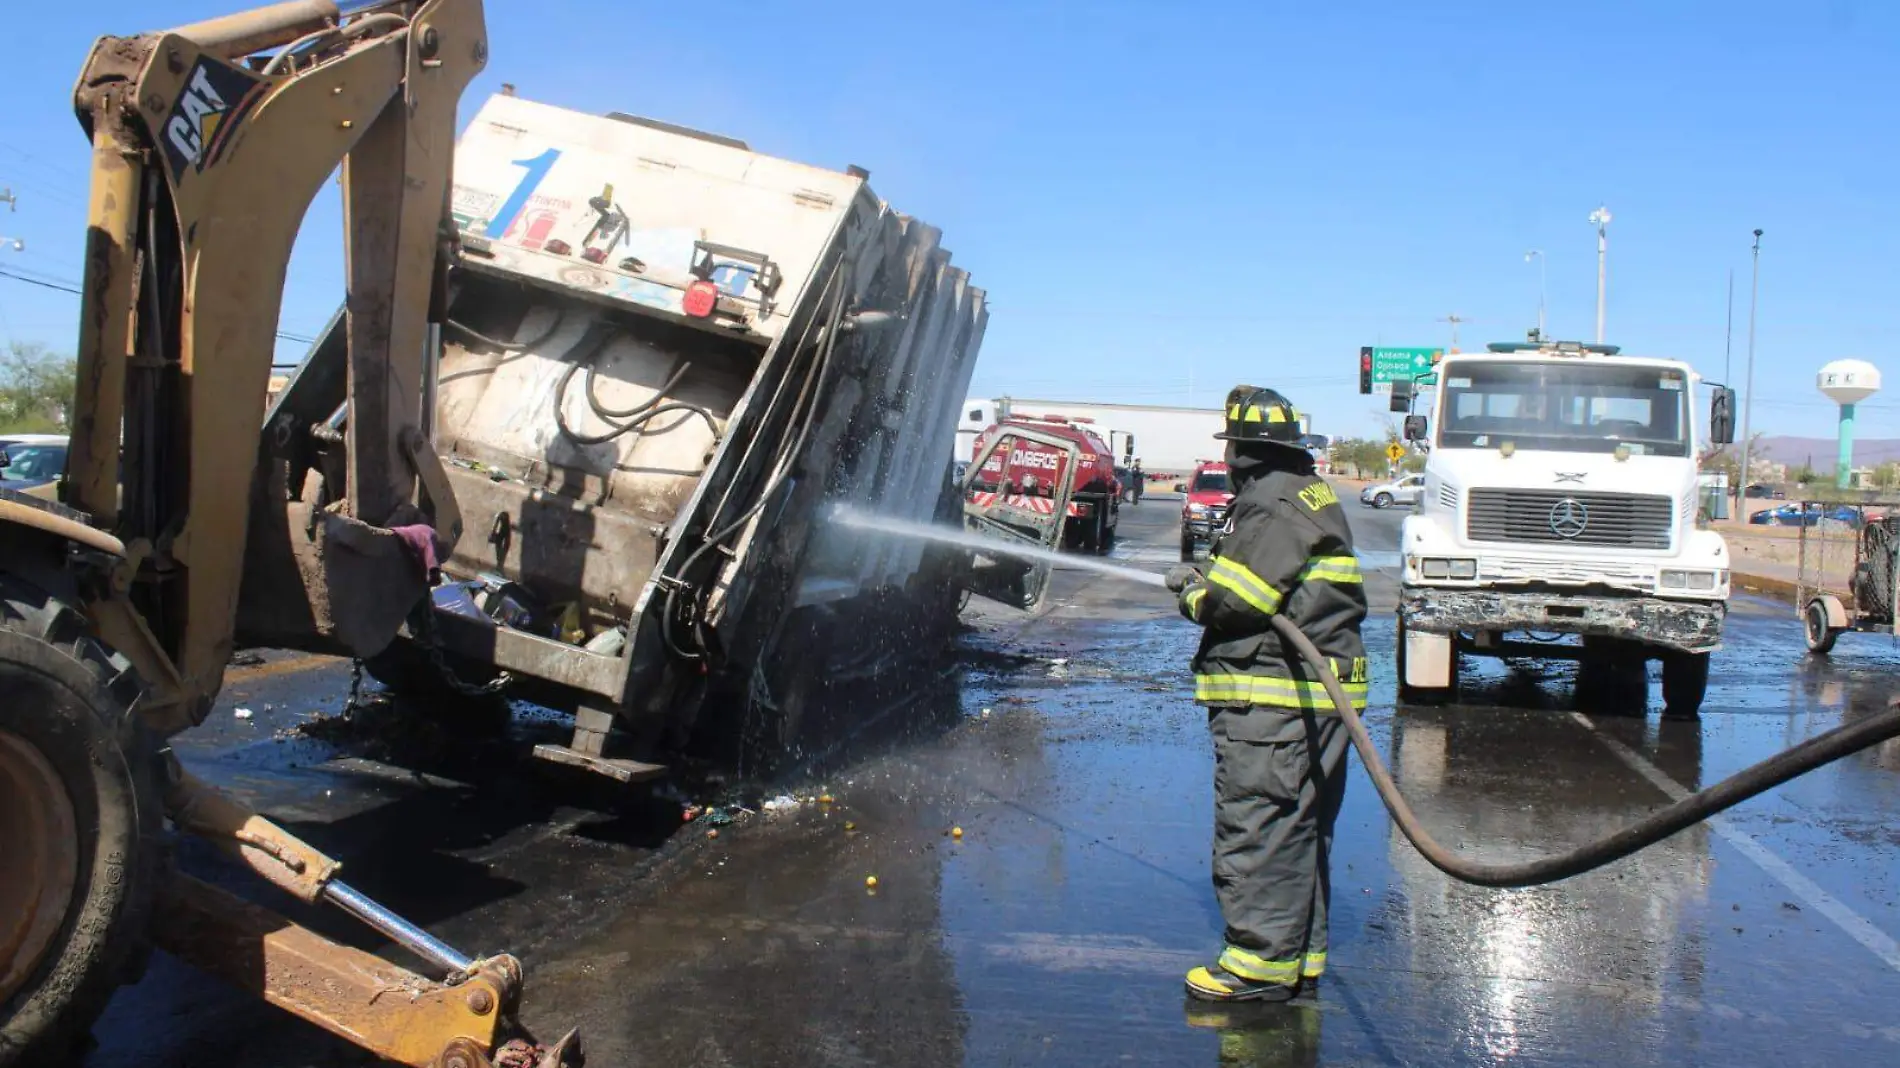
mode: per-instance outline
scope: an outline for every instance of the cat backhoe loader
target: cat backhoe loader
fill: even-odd
[[[275,644],[362,657],[381,650],[427,591],[430,571],[461,535],[456,506],[430,441],[428,417],[453,227],[446,224],[458,98],[488,58],[481,0],[360,3],[298,0],[175,30],[98,40],[75,89],[75,108],[93,149],[71,459],[57,503],[0,492],[0,1021],[0,1065],[58,1063],[155,945],[396,1063],[439,1068],[561,1064],[577,1050],[571,1036],[547,1049],[509,1035],[522,974],[510,955],[471,958],[390,913],[339,879],[340,864],[184,772],[163,740],[203,720],[221,686],[241,609],[267,605]],[[322,462],[295,485],[259,441],[286,265],[308,202],[340,166],[347,227],[347,410],[313,428]],[[351,913],[419,958],[427,975],[325,939],[256,904],[171,870],[164,844],[169,829],[213,839],[280,891]]]

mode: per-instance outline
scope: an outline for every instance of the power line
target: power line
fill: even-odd
[[[7,142],[0,142],[0,147],[41,169],[54,174],[63,180],[72,181],[83,180],[85,176],[77,169],[66,165],[52,163],[36,155]]]
[[[75,285],[45,280],[32,277],[2,268],[0,268],[0,276],[55,290],[77,295],[83,294],[83,290]]]
[[[75,284],[35,278],[0,267],[0,276],[46,288],[75,295],[83,295],[83,289]],[[277,338],[288,341],[305,344],[315,344],[316,338],[279,330],[274,332]]]

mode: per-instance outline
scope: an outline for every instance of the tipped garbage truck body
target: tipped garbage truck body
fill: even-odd
[[[939,231],[880,202],[860,169],[831,170],[766,156],[737,141],[622,115],[585,115],[506,95],[490,98],[457,145],[452,209],[462,253],[449,293],[433,407],[433,435],[467,532],[445,561],[434,613],[416,620],[370,665],[385,677],[424,678],[444,664],[465,684],[508,673],[514,692],[578,712],[574,744],[541,754],[624,777],[646,768],[633,759],[739,729],[789,747],[813,689],[942,647],[955,618],[965,557],[913,541],[873,542],[826,525],[824,515],[840,503],[899,519],[955,520],[959,501],[942,444],[952,436],[987,322],[984,297],[941,245]],[[340,399],[341,316],[271,414],[266,437],[283,441]]]

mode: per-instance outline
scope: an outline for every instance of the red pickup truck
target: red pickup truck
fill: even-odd
[[[1181,516],[1180,559],[1184,562],[1193,562],[1198,546],[1209,544],[1225,522],[1227,512],[1233,498],[1229,469],[1224,462],[1204,461],[1197,465],[1189,480],[1176,487],[1185,494]]]

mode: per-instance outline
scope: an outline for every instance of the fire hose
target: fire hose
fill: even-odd
[[[1510,888],[1540,885],[1572,877],[1619,860],[1807,772],[1900,735],[1900,707],[1890,707],[1872,717],[1837,727],[1760,762],[1617,831],[1564,853],[1513,863],[1481,863],[1459,855],[1436,841],[1404,799],[1361,719],[1325,657],[1302,632],[1282,615],[1270,617],[1277,634],[1298,652],[1319,679],[1346,726],[1353,745],[1385,807],[1406,838],[1430,864],[1458,881],[1487,887]]]

